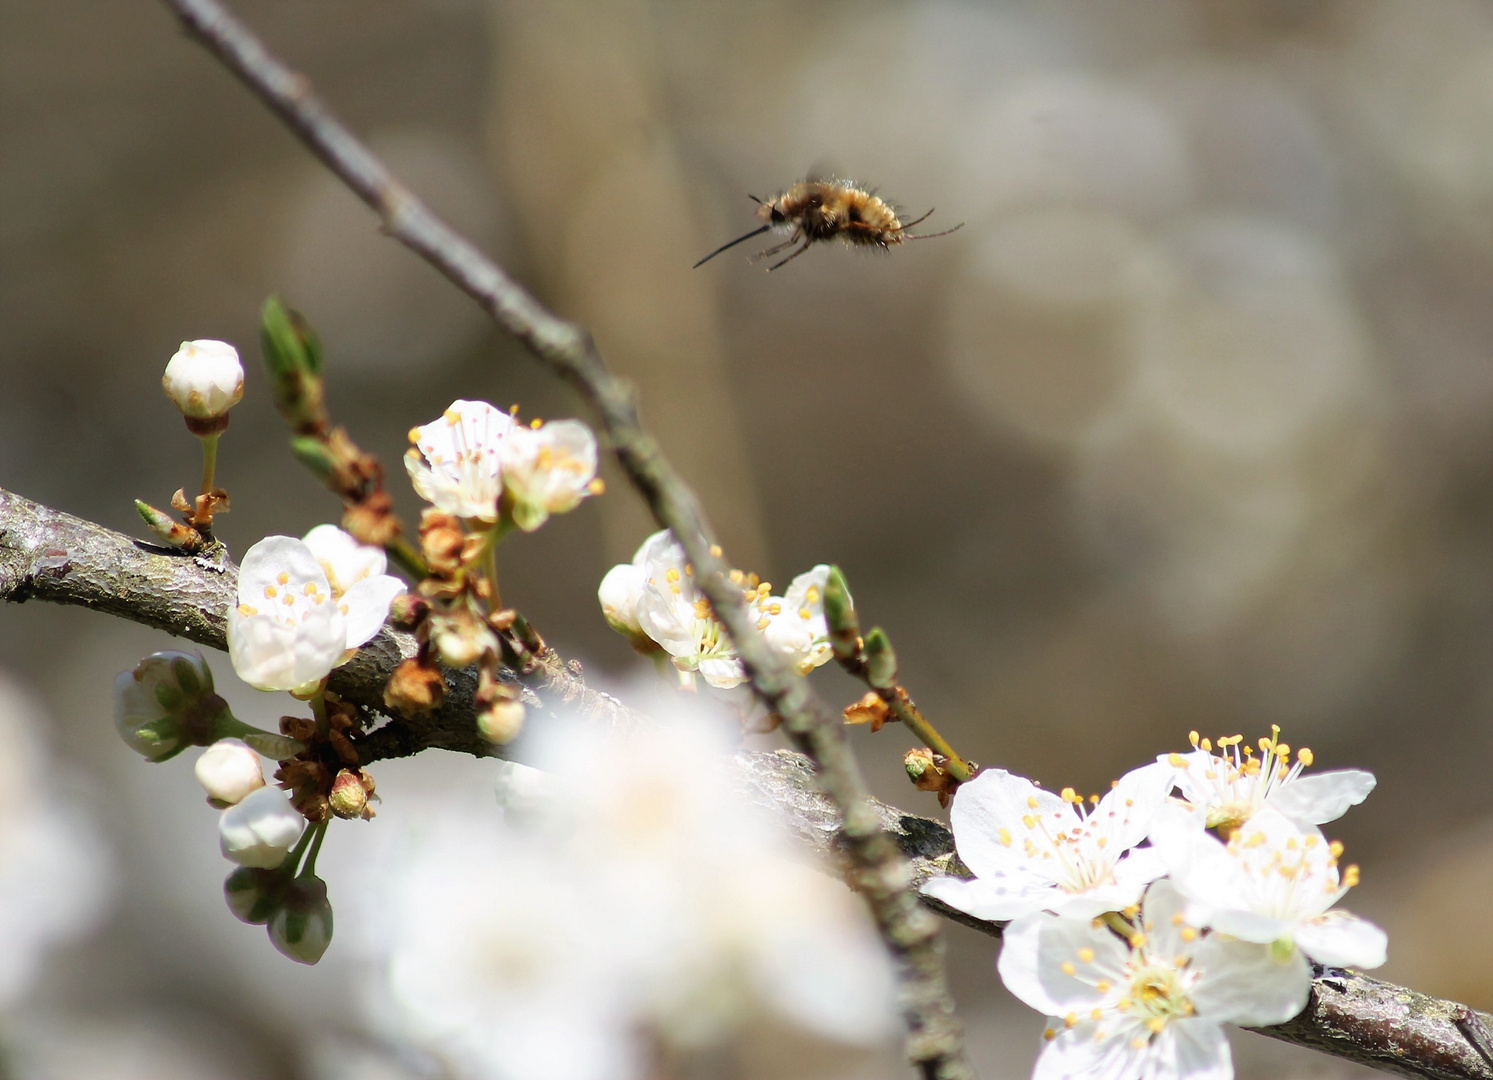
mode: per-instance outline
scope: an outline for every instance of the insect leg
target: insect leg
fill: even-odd
[[[918,218],[901,225],[897,231],[904,231],[920,223],[928,218],[933,213],[936,208],[930,208],[930,210]]]
[[[962,222],[950,228],[933,234],[926,234],[910,235],[903,238],[910,240],[927,239],[945,236],[956,231],[962,227],[964,223]]]
[[[800,255],[812,245],[812,240],[806,238],[803,244],[799,248],[782,260],[768,268],[768,273],[783,266],[788,262]]]
[[[757,253],[750,257],[750,262],[757,262],[764,258],[774,255],[799,242],[801,234],[795,233],[783,242]]]

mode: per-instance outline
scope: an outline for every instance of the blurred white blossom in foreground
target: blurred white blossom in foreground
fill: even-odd
[[[384,933],[390,1000],[373,1003],[380,1014],[397,1016],[413,1038],[454,1061],[465,1076],[497,1080],[543,1076],[548,1080],[625,1080],[646,1075],[655,1056],[708,1048],[763,1010],[827,1037],[858,1043],[879,1041],[893,1032],[891,972],[856,898],[835,877],[800,862],[776,824],[747,803],[734,785],[726,747],[710,737],[700,717],[628,735],[552,722],[533,739],[531,758],[553,781],[524,785],[522,814],[491,806],[436,819],[388,875]]]
[[[17,1005],[35,979],[47,947],[87,931],[102,913],[111,892],[111,867],[100,838],[78,807],[59,793],[54,782],[55,767],[36,736],[32,703],[7,679],[0,675],[0,838],[0,1011]]]

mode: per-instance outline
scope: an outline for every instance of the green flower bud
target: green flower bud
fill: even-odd
[[[850,660],[857,654],[860,643],[858,619],[843,575],[838,567],[832,566],[825,582],[823,597],[823,606],[831,643],[836,660],[842,664]]]
[[[225,899],[231,912],[243,922],[259,925],[268,924],[280,906],[281,898],[290,882],[288,874],[276,869],[265,869],[250,867],[239,867],[226,878],[224,884]]]
[[[865,636],[864,649],[867,664],[866,677],[871,686],[881,689],[889,689],[895,686],[897,681],[897,661],[888,637],[882,629],[878,627],[873,629]]]
[[[271,917],[267,927],[270,940],[278,951],[297,962],[310,965],[319,961],[329,945],[333,934],[333,911],[328,899],[325,882],[314,875],[302,875],[288,884],[281,898],[280,905]]]
[[[322,405],[321,348],[315,333],[300,315],[287,309],[272,295],[262,309],[261,343],[271,382],[273,396],[278,410],[298,433],[316,432],[326,424]]]

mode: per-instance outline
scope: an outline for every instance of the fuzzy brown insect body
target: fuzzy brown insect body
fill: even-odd
[[[801,254],[816,242],[838,238],[853,245],[872,246],[885,250],[904,241],[945,235],[958,229],[960,225],[936,234],[911,234],[906,230],[928,218],[932,210],[904,225],[890,205],[878,196],[843,180],[807,180],[796,183],[785,192],[766,202],[758,200],[757,216],[763,225],[720,247],[696,263],[695,268],[735,245],[769,230],[788,230],[784,241],[752,256],[753,262],[793,249],[786,257],[768,267],[769,271],[777,269]]]

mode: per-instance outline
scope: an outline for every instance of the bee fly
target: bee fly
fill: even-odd
[[[788,231],[786,240],[752,256],[750,261],[756,262],[798,245],[790,254],[768,267],[768,271],[776,270],[801,254],[816,242],[839,238],[850,244],[877,247],[885,250],[906,240],[927,239],[949,234],[961,227],[962,223],[942,232],[913,235],[907,230],[927,219],[933,210],[903,225],[891,206],[879,197],[841,179],[799,181],[782,194],[766,202],[749,195],[758,205],[756,216],[763,222],[761,226],[723,245],[695,264],[696,268],[733,246],[770,230]]]

